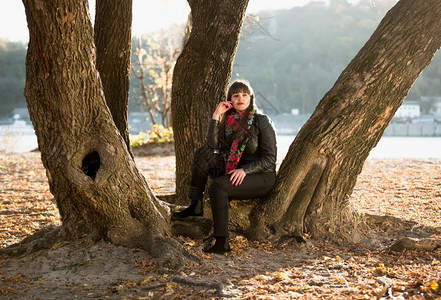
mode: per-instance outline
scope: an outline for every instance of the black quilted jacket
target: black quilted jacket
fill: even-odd
[[[275,172],[276,167],[277,151],[276,136],[273,124],[269,117],[263,114],[256,113],[253,123],[248,132],[249,136],[248,142],[237,168],[243,168],[246,174],[252,174],[264,172]],[[219,144],[217,135],[218,131],[219,121],[210,118],[206,143],[213,149],[217,149]]]

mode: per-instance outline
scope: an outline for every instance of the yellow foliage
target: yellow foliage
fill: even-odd
[[[130,137],[130,144],[133,149],[134,148],[143,145],[143,144],[154,143],[158,145],[174,142],[173,129],[171,128],[166,128],[160,124],[154,124],[152,129],[145,132],[141,132],[137,135]]]
[[[288,279],[289,279],[289,275],[283,272],[275,272],[273,278],[273,280],[278,281],[282,281]]]
[[[149,282],[150,282],[153,277],[154,276],[148,276],[148,277],[144,279],[142,283],[145,284]]]
[[[384,275],[388,274],[393,275],[395,274],[395,272],[392,268],[388,268],[382,263],[380,263],[378,267],[373,270],[374,274],[380,275]]]
[[[435,292],[438,288],[439,286],[438,284],[434,279],[429,286],[429,289]]]
[[[188,241],[183,244],[191,247],[194,247],[196,245],[195,241]]]

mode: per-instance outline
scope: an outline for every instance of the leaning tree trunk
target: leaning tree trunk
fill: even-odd
[[[174,69],[172,95],[172,119],[175,143],[176,167],[176,195],[187,195],[190,178],[190,166],[193,154],[196,148],[202,145],[205,139],[208,121],[217,104],[225,98],[225,90],[228,84],[232,70],[232,65],[237,47],[242,24],[248,0],[188,0],[191,10],[192,30]],[[188,202],[183,196],[182,201]]]
[[[272,192],[252,213],[252,225],[248,233],[255,238],[263,238],[271,234],[277,236],[294,233],[299,239],[304,229],[317,237],[325,233],[334,232],[351,217],[348,204],[357,177],[372,148],[377,144],[389,123],[413,84],[423,70],[430,62],[441,45],[441,6],[438,0],[419,1],[401,0],[386,15],[370,39],[343,72],[331,90],[325,95],[308,121],[298,134],[280,168],[275,186]]]
[[[129,89],[131,45],[132,0],[121,0],[117,1],[101,0],[97,0],[96,4],[95,25],[94,30],[95,34],[96,56],[96,67],[100,74],[106,101],[112,115],[115,124],[129,149],[130,145],[128,125],[128,109]]]
[[[138,171],[118,130],[114,124],[105,101],[101,81],[95,66],[95,53],[92,28],[88,12],[87,0],[54,0],[40,1],[24,0],[30,37],[26,65],[26,79],[25,94],[31,119],[37,136],[43,164],[47,173],[50,189],[56,200],[62,222],[63,236],[67,239],[86,236],[93,240],[103,239],[117,245],[145,248],[158,255],[162,252],[168,252],[165,263],[175,263],[177,258],[184,258],[163,249],[176,249],[176,242],[162,238],[169,232],[169,225],[166,219],[169,212],[153,195],[144,178]]]

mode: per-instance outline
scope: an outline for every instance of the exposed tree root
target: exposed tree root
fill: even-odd
[[[404,228],[408,226],[413,226],[417,225],[417,223],[412,221],[404,221],[399,218],[391,216],[383,216],[368,214],[364,214],[364,215],[366,219],[367,223],[378,225],[386,225],[395,227],[397,226],[401,228]]]
[[[164,195],[156,195],[156,197],[162,201],[166,202],[170,207],[173,207],[177,205],[181,200],[179,199],[183,198],[176,194],[168,194]]]
[[[5,248],[0,249],[0,254],[5,254],[13,257],[18,256],[31,254],[43,249],[49,249],[53,247],[53,245],[62,241],[61,232],[61,226],[48,226],[50,227],[43,228],[39,230],[34,234],[25,238],[21,242],[17,243]]]
[[[365,219],[368,224],[372,225],[379,226],[383,229],[388,228],[395,230],[401,230],[406,229],[410,230],[412,235],[418,234],[417,235],[424,238],[404,237],[399,239],[393,244],[388,248],[391,250],[400,252],[406,250],[417,250],[429,252],[433,251],[441,247],[441,239],[427,238],[423,236],[428,236],[431,228],[420,225],[418,223],[411,221],[404,221],[399,218],[391,216],[382,216],[367,214],[365,214]]]
[[[441,247],[441,239],[430,239],[432,238],[415,239],[406,237],[399,240],[393,244],[390,248],[390,250],[394,251],[415,250],[426,251],[428,252],[433,251]]]
[[[184,266],[188,260],[195,261],[199,263],[200,259],[194,256],[189,254],[182,246],[179,242],[172,238],[167,238],[160,236],[155,236],[153,239],[153,243],[149,250],[150,254],[157,259],[160,272],[165,272],[167,269],[178,270]]]
[[[174,239],[158,236],[154,236],[151,244],[140,246],[145,250],[146,250],[157,260],[160,272],[169,269],[177,270],[184,266],[189,259],[198,263],[200,263],[200,259],[189,254],[182,246],[179,242]],[[32,254],[44,249],[52,249],[56,244],[64,241],[62,234],[62,226],[50,226],[39,230],[34,234],[25,238],[20,242],[5,248],[0,249],[0,254],[4,254],[13,257],[28,255]]]
[[[171,224],[172,233],[175,237],[179,235],[189,237],[193,239],[204,239],[209,235],[212,230],[213,226],[213,222],[211,219],[203,217],[188,217],[181,219],[172,219]]]
[[[175,275],[171,277],[171,281],[173,281],[179,284],[182,284],[192,286],[198,286],[215,291],[213,295],[220,297],[231,297],[231,295],[229,295],[227,291],[230,286],[231,288],[231,283],[227,282],[209,282],[202,280],[201,280],[194,278],[185,277],[177,275]],[[225,279],[225,281],[230,281],[227,279]]]

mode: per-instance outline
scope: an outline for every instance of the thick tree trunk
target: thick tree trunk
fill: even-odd
[[[188,0],[191,8],[192,30],[174,69],[172,95],[172,119],[175,142],[176,166],[176,195],[187,195],[190,178],[190,166],[194,150],[203,144],[205,138],[208,121],[218,102],[225,98],[225,90],[228,84],[232,70],[232,65],[237,47],[242,24],[248,0],[221,0],[217,1],[203,0]],[[182,196],[183,204],[188,201]]]
[[[370,39],[342,73],[333,87],[323,98],[309,120],[298,134],[280,168],[276,184],[272,192],[252,213],[252,224],[248,233],[255,238],[264,238],[271,234],[278,236],[293,233],[299,238],[304,230],[317,237],[325,233],[335,232],[350,219],[349,200],[358,175],[371,150],[377,143],[414,82],[429,63],[441,45],[441,6],[438,0],[419,1],[401,0],[386,15]]]
[[[95,53],[92,27],[88,13],[87,0],[64,0],[40,1],[24,0],[30,36],[26,65],[26,80],[25,93],[30,114],[36,133],[44,167],[46,168],[50,189],[57,202],[63,224],[63,236],[68,239],[87,235],[91,240],[104,239],[114,244],[135,247],[141,247],[159,255],[158,250],[164,252],[164,240],[167,246],[176,244],[163,238],[169,232],[168,209],[155,198],[144,178],[138,171],[118,130],[115,126],[105,101],[100,78],[95,66]],[[177,258],[175,253],[167,257],[173,265]],[[159,242],[162,246],[156,247]]]
[[[96,52],[96,66],[100,74],[106,101],[112,115],[115,124],[129,149],[130,145],[128,123],[128,109],[129,89],[131,45],[132,0],[108,1],[110,0],[97,0],[96,4],[95,27],[94,25]]]

